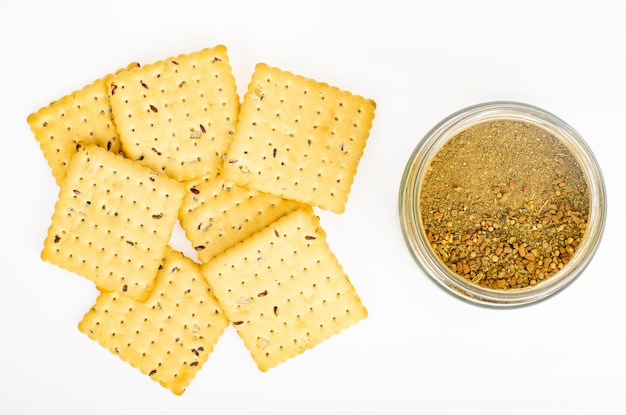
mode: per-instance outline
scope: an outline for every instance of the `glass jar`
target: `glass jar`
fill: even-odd
[[[536,107],[516,102],[489,102],[466,108],[447,117],[434,127],[418,144],[409,159],[401,180],[398,205],[399,221],[406,245],[417,263],[434,281],[446,290],[460,298],[475,304],[497,307],[509,307],[530,304],[547,298],[561,290],[578,277],[592,259],[599,245],[603,233],[606,216],[606,192],[601,170],[589,147],[575,130],[555,115]],[[535,285],[522,288],[502,289],[485,288],[461,276],[446,266],[434,251],[427,237],[420,211],[420,195],[422,182],[432,161],[444,144],[461,132],[476,124],[497,120],[513,120],[533,124],[551,134],[570,150],[582,170],[588,185],[590,203],[587,227],[579,245],[569,261],[551,277]]]

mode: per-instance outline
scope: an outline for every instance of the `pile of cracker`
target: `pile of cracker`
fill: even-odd
[[[257,64],[242,102],[239,98],[226,48],[221,45],[143,65],[131,64],[31,114],[27,119],[60,190],[41,256],[45,261],[91,280],[101,293],[79,324],[79,330],[178,396],[183,393],[229,324],[235,328],[260,370],[267,370],[299,354],[366,317],[367,312],[345,272],[328,245],[315,208],[342,214],[371,127],[375,108],[374,101],[263,63]],[[198,255],[195,260],[170,247],[171,234],[178,221]]]

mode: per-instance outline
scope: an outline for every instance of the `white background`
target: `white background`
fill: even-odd
[[[626,2],[616,1],[319,1],[207,1],[133,2],[129,0],[36,2],[20,0],[0,3],[1,230],[0,237],[0,414],[62,413],[67,414],[218,414],[227,413],[282,414],[626,414],[626,258],[624,118],[626,114]],[[25,120],[29,113],[134,60],[145,63],[219,44],[226,45],[242,97],[256,63],[265,62],[376,100],[376,118],[344,215],[320,213],[330,244],[369,310],[369,318],[318,346],[264,374],[259,371],[230,326],[183,396],[178,398],[79,332],[76,326],[97,295],[90,282],[41,261],[39,256],[58,191],[40,150]],[[416,266],[404,245],[396,214],[397,190],[406,159],[422,136],[443,117],[464,107],[489,100],[517,100],[541,107],[563,118],[585,138],[602,166],[608,193],[608,219],[603,241],[588,269],[571,286],[546,302],[511,310],[488,309],[466,304],[440,289]],[[188,253],[188,243],[177,233],[171,243]]]

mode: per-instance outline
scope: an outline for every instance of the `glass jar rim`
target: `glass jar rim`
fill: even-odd
[[[546,299],[565,288],[581,274],[593,257],[601,241],[606,219],[606,189],[599,165],[589,146],[572,127],[550,112],[528,104],[511,101],[493,101],[466,107],[446,117],[432,128],[417,145],[408,160],[401,179],[398,202],[398,215],[404,240],[413,258],[426,274],[440,286],[457,297],[474,304],[499,308],[527,305]],[[534,286],[506,290],[485,288],[463,278],[445,266],[432,249],[423,229],[419,211],[419,197],[422,178],[432,159],[443,145],[458,133],[473,125],[492,120],[510,119],[529,122],[542,128],[553,135],[570,150],[581,166],[589,187],[590,207],[588,224],[583,239],[569,262],[553,276]]]

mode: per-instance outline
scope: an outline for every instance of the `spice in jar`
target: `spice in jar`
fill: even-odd
[[[569,149],[556,137],[538,125],[521,120],[501,119],[481,122],[460,132],[442,146],[431,162],[421,184],[419,203],[421,218],[428,240],[433,250],[444,264],[460,276],[482,287],[493,289],[516,289],[536,285],[556,274],[570,259],[581,242],[589,218],[590,202],[589,188],[579,163]]]

